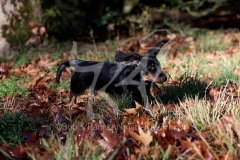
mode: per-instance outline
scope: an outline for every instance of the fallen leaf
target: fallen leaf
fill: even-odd
[[[38,86],[42,85],[46,85],[46,82],[51,79],[51,77],[48,76],[38,79],[35,85],[39,85]]]
[[[222,124],[225,125],[230,124],[234,124],[234,120],[232,115],[224,115],[221,119]]]
[[[134,139],[143,143],[145,147],[148,147],[149,145],[152,141],[153,140],[153,136],[152,136],[150,131],[148,129],[147,133],[144,132],[140,126],[138,126],[139,134],[136,133],[136,132],[129,130],[129,132],[130,136],[134,138]]]
[[[238,76],[240,75],[240,67],[238,65],[234,71],[234,74]]]
[[[54,66],[56,66],[57,62],[58,61],[52,61],[52,60],[49,54],[46,54],[45,57],[40,56],[40,61],[39,59],[38,65],[45,68],[50,69]]]
[[[114,145],[110,142],[102,139],[98,140],[97,140],[100,145],[105,149],[107,150],[111,150],[114,149]]]
[[[156,137],[159,143],[163,149],[167,149],[169,145],[173,145],[176,141],[177,140],[173,137],[172,136],[169,130],[170,129],[161,128],[159,131],[158,129],[153,131],[154,135],[154,137]]]
[[[42,78],[38,75],[39,76],[34,77],[32,81],[29,82],[30,87],[31,86],[35,86],[36,85],[38,80]]]
[[[135,106],[137,107],[133,108],[128,108],[130,109],[124,108],[125,111],[126,112],[121,115],[126,115],[124,116],[129,115],[134,115],[138,113],[142,110],[142,107],[139,103],[135,101]]]
[[[20,144],[21,145],[14,146],[9,148],[9,150],[8,150],[12,157],[15,158],[19,159],[20,158],[26,158],[27,156],[27,155],[26,151],[25,146],[24,146]]]
[[[234,160],[233,156],[229,154],[224,154],[220,155],[220,160]]]
[[[102,136],[105,140],[106,141],[110,142],[112,145],[117,146],[120,144],[121,140],[118,135],[114,133],[107,129],[103,129],[102,133],[101,134]]]
[[[10,156],[8,152],[8,144],[4,142],[1,146],[0,144],[0,148],[1,152],[4,152],[0,154],[0,158],[3,159],[7,159],[8,155],[10,157]],[[6,153],[7,155],[5,155]],[[3,155],[3,153],[4,153],[4,154]]]
[[[35,76],[39,75],[39,74],[41,70],[40,69],[35,67],[31,65],[30,65],[25,69],[27,69],[26,72],[28,75]]]
[[[204,131],[203,131],[200,133],[203,138],[207,139],[210,135],[210,131],[208,130]]]
[[[171,136],[180,141],[183,141],[181,140],[186,139],[190,137],[190,138],[195,139],[201,139],[195,135],[190,133],[186,133],[182,131],[170,130],[170,132]]]
[[[27,143],[34,142],[36,139],[37,132],[35,130],[35,132],[27,130],[24,130],[22,133],[25,138],[24,137],[24,142]]]

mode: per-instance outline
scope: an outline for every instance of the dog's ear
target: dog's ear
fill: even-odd
[[[140,61],[142,57],[138,54],[136,53],[126,53],[122,51],[118,50],[116,53],[115,57],[115,61],[118,62],[120,62],[132,60],[136,60]]]
[[[168,40],[160,40],[162,41],[158,42],[156,46],[150,49],[149,48],[148,54],[151,55],[156,56],[160,50],[162,46],[168,42]]]

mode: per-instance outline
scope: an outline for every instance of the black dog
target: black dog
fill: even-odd
[[[71,103],[74,96],[74,104],[75,102],[76,96],[83,93],[86,89],[90,89],[94,91],[103,91],[110,94],[115,95],[128,95],[132,97],[136,101],[141,104],[147,105],[145,104],[148,103],[148,95],[149,95],[152,82],[157,83],[162,83],[166,81],[167,77],[164,72],[162,72],[159,61],[156,59],[156,55],[157,55],[161,47],[168,41],[162,40],[152,49],[149,50],[148,54],[142,57],[140,61],[136,64],[129,64],[129,65],[117,63],[103,62],[86,61],[78,60],[70,60],[63,63],[61,65],[58,69],[56,77],[56,82],[59,83],[61,74],[65,67],[74,66],[75,68],[74,72],[72,73],[70,91],[70,101]]]
[[[121,63],[125,64],[129,64],[130,65],[139,63],[139,61],[141,61],[142,56],[141,56],[137,53],[128,53],[118,50],[116,53],[115,57],[115,61]],[[149,96],[149,94],[154,98],[156,98],[156,96],[162,96],[163,93],[159,87],[158,87],[156,83],[153,83],[151,81],[149,85],[147,85],[149,88],[150,84],[151,84],[151,85],[150,89],[147,89],[148,93]],[[149,83],[149,82],[145,82],[148,83]]]
[[[139,63],[140,59],[141,61],[142,56],[141,56],[137,53],[128,53],[118,50],[116,53],[115,57],[115,61],[118,62],[125,64],[135,64]]]

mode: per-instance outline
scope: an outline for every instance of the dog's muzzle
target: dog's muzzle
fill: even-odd
[[[163,83],[167,81],[167,77],[165,73],[163,72],[161,72],[159,76],[161,80],[162,84]]]

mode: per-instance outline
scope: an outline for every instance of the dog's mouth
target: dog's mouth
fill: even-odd
[[[167,81],[167,77],[163,75],[160,74],[160,75],[156,77],[157,76],[153,76],[152,74],[144,74],[146,75],[142,75],[144,81],[150,81],[156,83],[160,83],[161,84]]]

